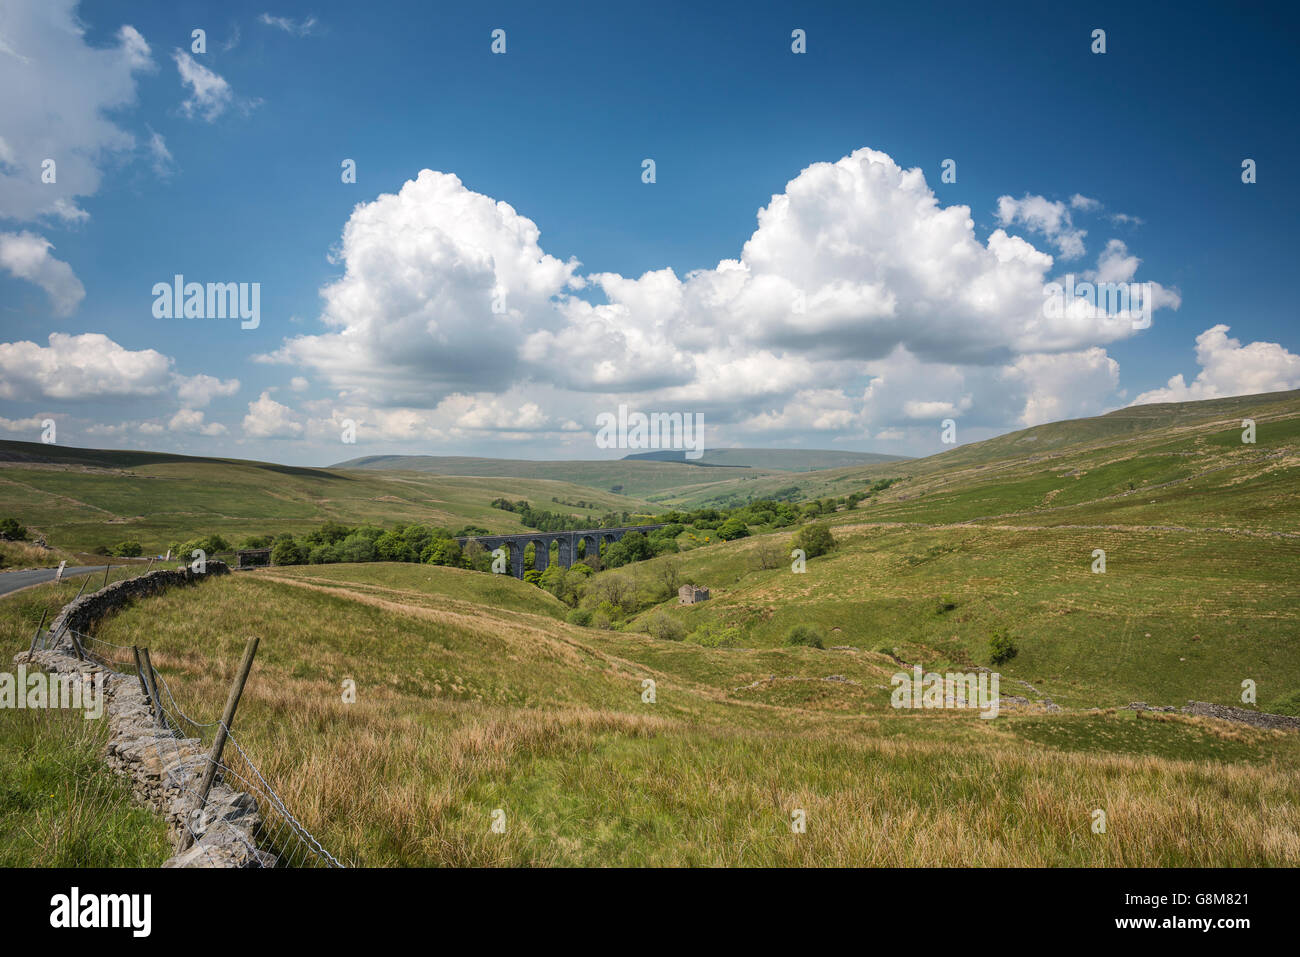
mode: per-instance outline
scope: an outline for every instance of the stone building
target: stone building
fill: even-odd
[[[679,605],[693,604],[710,599],[710,593],[708,589],[688,584],[679,587]]]
[[[237,567],[242,569],[267,566],[271,564],[271,548],[257,548],[255,549],[242,549],[237,551]]]

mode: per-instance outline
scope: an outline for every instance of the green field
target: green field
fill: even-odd
[[[345,471],[280,466],[274,464],[139,453],[57,449],[32,443],[0,442],[0,517],[12,516],[52,543],[71,550],[87,550],[128,540],[140,541],[148,554],[165,551],[168,543],[214,533],[234,541],[253,535],[308,532],[329,519],[352,524],[390,525],[413,522],[457,529],[470,523],[498,532],[525,531],[515,515],[490,506],[493,498],[528,499],[542,508],[595,517],[610,511],[649,511],[654,507],[638,499],[546,479],[444,477],[415,472]],[[551,499],[595,505],[587,508],[553,503]]]
[[[209,721],[218,713],[247,634],[262,642],[237,723],[242,742],[297,815],[340,859],[367,865],[804,865],[1295,866],[1300,863],[1300,735],[1172,713],[1131,712],[1129,702],[1178,707],[1193,699],[1240,706],[1244,680],[1257,686],[1259,710],[1295,710],[1300,684],[1300,395],[1290,393],[1141,409],[1042,427],[922,460],[761,478],[823,494],[861,491],[882,475],[902,479],[829,519],[837,546],[793,572],[789,528],[598,572],[580,590],[584,609],[610,594],[609,629],[569,624],[573,609],[544,590],[514,579],[442,566],[379,563],[280,567],[219,578],[137,603],[99,626],[100,638],[147,645],[187,714]],[[942,673],[991,667],[989,638],[1008,633],[1019,653],[998,666],[1004,705],[994,721],[967,710],[892,708],[891,676],[916,664]],[[9,651],[23,648],[41,608],[61,601],[51,585],[0,600]],[[350,471],[342,481],[466,482],[465,509],[527,483]],[[679,607],[664,584],[675,579],[710,587],[710,601]],[[333,496],[331,517],[363,522],[364,497]],[[0,730],[0,748],[35,750],[32,729]],[[815,627],[825,648],[784,644],[794,625]],[[683,641],[641,633],[666,617],[680,624]],[[1256,419],[1257,443],[1241,443],[1241,418]],[[341,700],[344,679],[356,681],[356,703]],[[1096,810],[1106,811],[1106,833],[1091,830]],[[1095,549],[1105,550],[1105,573],[1093,572]],[[491,831],[494,811],[504,813],[505,833]],[[132,464],[134,470],[201,466]],[[146,510],[125,497],[119,511]],[[790,828],[802,811],[806,833]]]

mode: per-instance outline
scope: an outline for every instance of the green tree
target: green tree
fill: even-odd
[[[807,557],[812,558],[826,553],[835,547],[836,543],[829,526],[824,523],[816,522],[801,528],[797,531],[792,541],[792,548],[798,548],[803,549]]]
[[[272,563],[276,565],[292,565],[303,564],[307,559],[307,554],[290,535],[282,535],[272,544],[271,559]]]
[[[445,538],[443,539],[434,539],[426,549],[421,558],[424,563],[444,566],[461,567],[464,562],[464,554],[460,546],[454,539]]]
[[[717,532],[718,537],[725,541],[730,541],[746,537],[748,537],[749,533],[747,526],[742,520],[733,517],[728,519],[719,526]]]
[[[416,560],[418,555],[414,548],[398,530],[391,530],[379,536],[374,542],[375,553],[379,560],[391,562],[412,562]]]

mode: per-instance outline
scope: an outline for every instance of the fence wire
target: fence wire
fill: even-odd
[[[213,801],[218,785],[252,796],[260,819],[252,842],[238,829],[231,829],[232,837],[236,835],[249,866],[312,867],[345,867],[311,833],[291,811],[249,756],[241,742],[221,721],[199,722],[181,710],[164,676],[151,665],[150,676],[159,696],[156,713],[167,733],[160,738],[160,751],[170,747],[170,754],[163,754],[167,771],[163,781],[165,813],[194,840],[215,823],[204,822],[216,812]],[[119,674],[144,679],[143,673],[137,669],[133,649],[66,627],[56,634],[48,630],[39,635],[35,645],[43,650],[55,650],[61,645],[75,640],[89,660]],[[225,727],[227,738],[225,748],[217,766],[212,789],[205,806],[200,806],[198,786],[211,758],[203,744],[204,735]],[[195,754],[185,740],[198,739],[202,750]]]

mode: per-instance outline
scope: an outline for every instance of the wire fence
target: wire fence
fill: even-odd
[[[92,662],[122,675],[136,675],[147,698],[157,698],[154,714],[160,726],[160,750],[172,742],[173,751],[164,757],[165,776],[162,782],[164,811],[194,842],[223,816],[238,816],[247,803],[230,792],[244,792],[255,802],[259,820],[251,841],[239,827],[226,829],[230,839],[243,845],[239,857],[249,866],[312,867],[344,867],[296,817],[249,756],[243,744],[222,721],[200,722],[184,713],[164,676],[149,662],[147,675],[136,663],[136,648],[124,646],[66,627],[57,634],[47,630],[38,635],[33,647],[55,651],[67,638]],[[224,728],[227,742],[216,765],[213,791],[222,794],[224,802],[210,794],[203,800],[198,785],[212,757],[201,745]],[[196,750],[192,740],[197,738],[200,747]],[[156,696],[149,693],[150,686],[158,691]],[[224,785],[224,793],[214,785]]]

